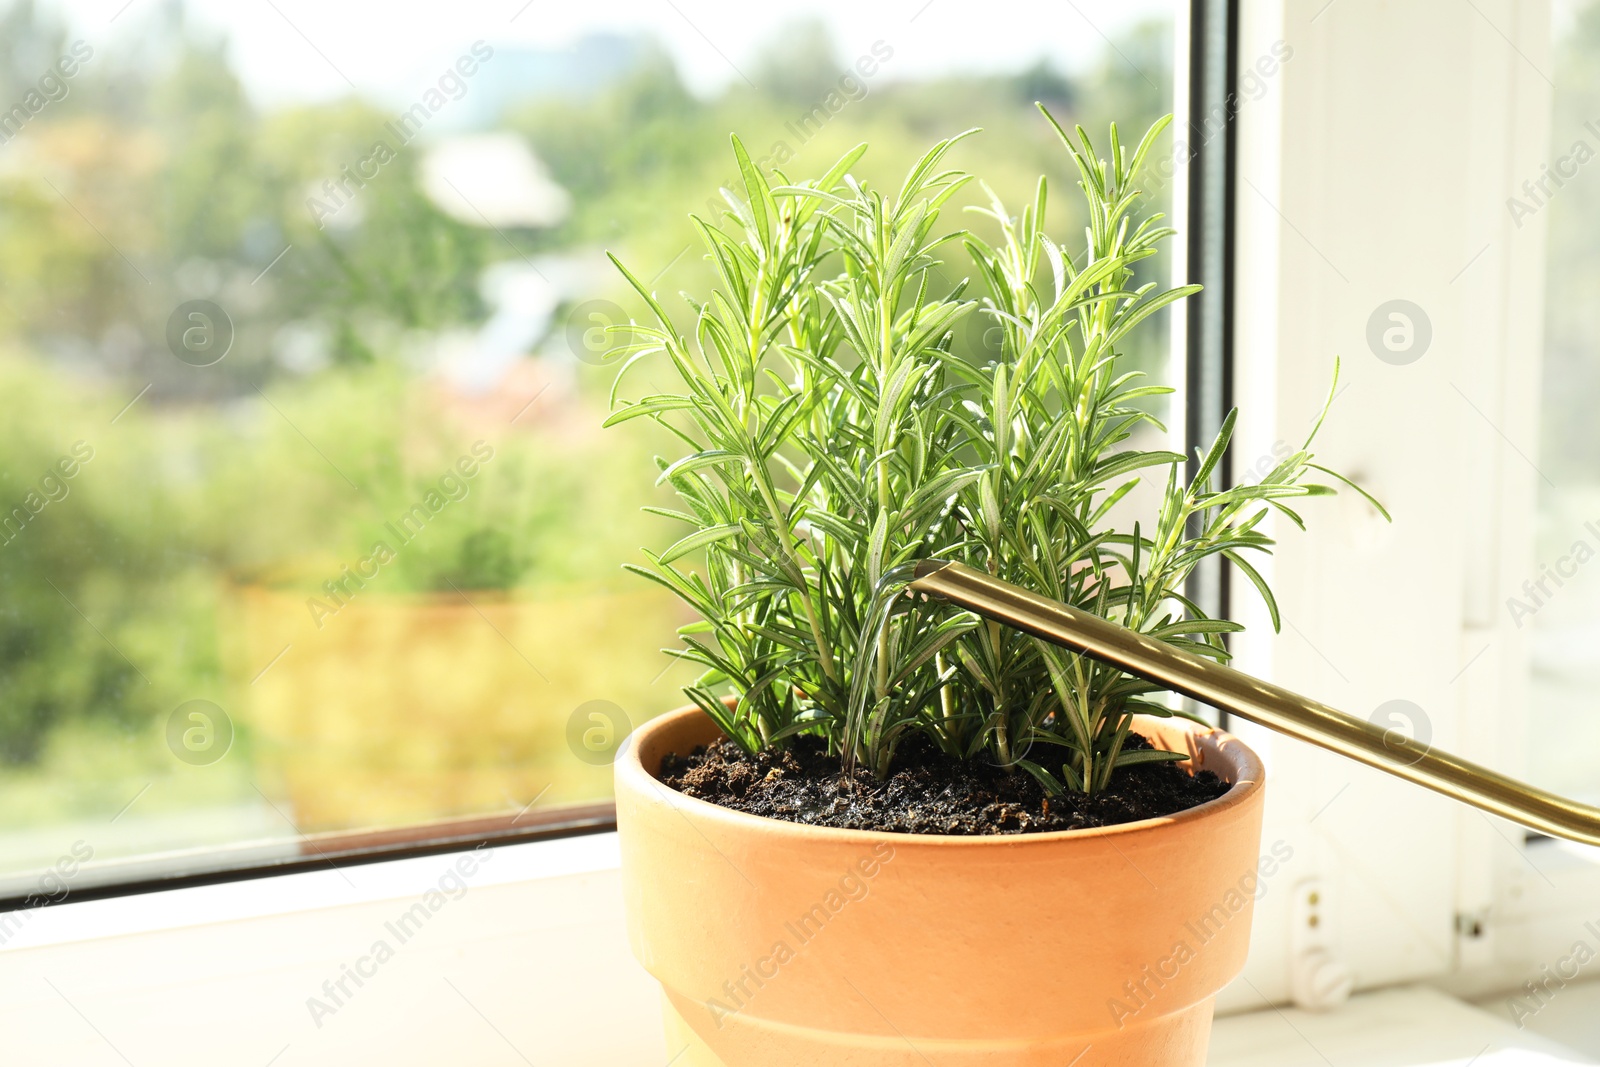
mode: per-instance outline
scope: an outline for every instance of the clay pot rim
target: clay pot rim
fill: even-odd
[[[638,753],[642,736],[669,731],[696,717],[710,720],[698,706],[689,705],[648,720],[628,735],[616,757],[616,778],[639,794],[658,794],[685,815],[724,824],[729,830],[843,844],[870,844],[888,842],[900,847],[909,846],[944,848],[1033,848],[1164,831],[1178,824],[1216,818],[1250,803],[1264,786],[1265,768],[1258,755],[1234,735],[1179,717],[1134,716],[1134,725],[1178,726],[1195,740],[1207,737],[1232,764],[1233,781],[1228,791],[1218,798],[1170,815],[1102,827],[1037,833],[973,835],[918,834],[809,825],[742,812],[690,796],[667,785],[644,767]]]

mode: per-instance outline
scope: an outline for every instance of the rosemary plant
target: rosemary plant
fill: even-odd
[[[1235,425],[1231,414],[1187,481],[1183,454],[1126,447],[1135,428],[1154,419],[1138,401],[1168,391],[1119,366],[1121,345],[1148,316],[1199,289],[1134,283],[1135,267],[1174,232],[1141,208],[1140,172],[1169,118],[1155,124],[1131,152],[1111,127],[1108,159],[1101,159],[1081,127],[1071,137],[1045,112],[1072,158],[1089,213],[1084,247],[1065,248],[1046,233],[1047,182],[1017,217],[987,194],[996,243],[940,223],[951,199],[973,179],[942,164],[958,137],[936,143],[891,196],[852,177],[863,144],[811,182],[762,173],[733,139],[743,187],[720,218],[692,220],[720,283],[703,302],[687,295],[692,330],[682,333],[655,296],[618,262],[656,319],[629,327],[608,425],[651,417],[683,441],[683,454],[657,463],[684,509],[648,509],[687,526],[686,535],[635,571],[671,589],[701,616],[672,653],[706,669],[687,693],[737,744],[752,752],[814,733],[845,762],[887,776],[899,742],[921,733],[950,755],[1024,769],[1051,791],[1100,791],[1117,767],[1182,755],[1125,747],[1134,713],[1175,714],[1150,684],[953,608],[902,596],[911,566],[920,559],[952,558],[1200,654],[1224,660],[1232,620],[1210,618],[1183,595],[1186,577],[1207,557],[1225,556],[1255,584],[1279,624],[1271,591],[1245,554],[1271,551],[1259,524],[1272,509],[1304,528],[1287,499],[1334,492],[1315,475],[1351,484],[1313,461],[1309,440],[1256,483],[1217,489],[1217,471]],[[971,315],[985,316],[1003,335],[1000,357],[980,367],[952,352],[953,332]],[[1153,528],[1117,529],[1112,509],[1144,475],[1165,479]],[[617,395],[640,360],[665,358],[683,388],[623,402]],[[976,282],[939,283],[951,258],[969,259]]]

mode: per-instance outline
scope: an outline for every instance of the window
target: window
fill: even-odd
[[[126,989],[152,957],[201,1001],[191,1045],[268,1060],[257,1018],[263,988],[290,1007],[438,870],[432,857],[332,872],[325,859],[386,857],[544,826],[569,834],[606,825],[607,753],[630,724],[677,704],[680,679],[658,653],[681,617],[618,572],[618,563],[668,535],[634,512],[651,491],[648,439],[599,430],[611,374],[605,330],[637,310],[600,254],[610,248],[667,292],[704,283],[685,219],[735,178],[725,132],[799,175],[868,138],[867,176],[887,182],[932,138],[982,124],[956,161],[981,166],[1013,203],[1038,168],[1071,182],[1030,105],[1041,98],[1096,133],[1112,114],[1133,124],[1193,101],[1189,143],[1213,154],[1156,193],[1191,213],[1173,269],[1213,285],[1205,313],[1170,324],[1188,368],[1153,346],[1139,358],[1156,377],[1187,388],[1188,440],[1204,440],[1231,397],[1244,409],[1230,462],[1237,482],[1305,435],[1340,355],[1344,376],[1318,451],[1393,507],[1390,525],[1349,493],[1306,509],[1315,548],[1285,527],[1269,572],[1286,619],[1278,635],[1234,574],[1238,666],[1508,773],[1593,800],[1591,629],[1600,502],[1592,474],[1589,261],[1597,4],[1511,0],[1169,5],[1149,3],[841,5],[622,4],[553,11],[516,0],[403,7],[380,21],[353,3],[0,3],[0,622],[0,872],[12,899],[45,900],[306,861],[300,876],[46,910],[12,959],[13,1040],[58,1052],[60,1017],[87,1041],[171,1051],[175,1026]],[[1337,1031],[1421,1060],[1494,1061],[1509,1033],[1424,982],[1573,1047],[1597,1052],[1571,968],[1589,979],[1600,868],[1592,851],[1556,845],[1347,760],[1234,722],[1271,768],[1264,848],[1293,850],[1258,900],[1248,969],[1222,997],[1217,1057],[1339,1059]],[[432,958],[342,1020],[338,1039],[295,1044],[306,1063],[348,1059],[347,1049],[568,1049],[572,1058],[666,1058],[653,1012],[657,991],[627,959],[610,836],[510,849],[480,906],[448,914]],[[460,974],[462,1030],[376,1006],[426,1002]],[[617,994],[603,1034],[579,1020],[573,992],[600,984]],[[1265,1006],[1335,1000],[1346,977],[1367,1003],[1309,1020]],[[546,957],[580,961],[594,982],[521,966]],[[1554,1010],[1516,991],[1562,978]],[[955,343],[979,356],[986,337],[967,331]],[[1197,593],[1226,597],[1226,574]]]
[[[1555,5],[1552,56],[1553,102],[1548,159],[1537,171],[1520,176],[1506,207],[1517,230],[1545,226],[1544,359],[1538,449],[1538,527],[1536,557],[1526,574],[1510,574],[1502,607],[1530,636],[1533,714],[1529,718],[1529,773],[1540,785],[1594,802],[1600,799],[1600,781],[1586,755],[1600,745],[1600,659],[1595,638],[1600,632],[1600,579],[1586,566],[1600,547],[1600,432],[1589,413],[1600,391],[1600,363],[1594,358],[1600,338],[1600,312],[1586,294],[1598,268],[1594,237],[1600,218],[1600,192],[1585,167],[1600,147],[1593,120],[1600,112],[1600,6],[1586,2]]]
[[[1516,205],[1585,131],[1581,51],[1586,9],[1535,2],[1391,5],[1372,0],[1300,6],[1242,6],[1239,70],[1280,42],[1292,50],[1277,84],[1239,117],[1235,385],[1243,412],[1234,467],[1302,438],[1325,397],[1335,355],[1343,358],[1341,390],[1318,442],[1330,465],[1354,475],[1394,509],[1392,524],[1347,495],[1307,516],[1327,539],[1313,549],[1280,521],[1271,574],[1286,623],[1276,638],[1259,615],[1236,647],[1243,668],[1483,765],[1572,795],[1593,797],[1594,775],[1582,773],[1576,685],[1586,653],[1570,627],[1587,610],[1581,569],[1530,617],[1511,606],[1586,533],[1573,508],[1587,476],[1578,411],[1587,395],[1572,346],[1589,314],[1573,297],[1593,228],[1577,178],[1568,180],[1532,216]],[[1290,999],[1316,1004],[1315,989],[1347,976],[1358,990],[1421,980],[1469,996],[1537,1031],[1505,992],[1539,980],[1582,940],[1600,876],[1590,850],[1527,840],[1522,829],[1318,750],[1244,726],[1245,738],[1265,751],[1275,788],[1264,837],[1291,843],[1296,859],[1256,909],[1255,948],[1244,980],[1223,997],[1231,1009]],[[1303,921],[1313,893],[1321,909],[1315,929]],[[1251,599],[1235,580],[1236,604]]]
[[[726,132],[736,130],[757,160],[805,176],[867,139],[861,176],[889,187],[933,140],[981,125],[953,162],[979,168],[1009,204],[1031,199],[1033,174],[1048,172],[1069,212],[1067,159],[1032,106],[1037,99],[1101,139],[1111,117],[1139,129],[1172,108],[1175,11],[1164,2],[965,5],[938,0],[884,12],[846,3],[531,5],[510,1],[373,8],[356,3],[41,3],[0,4],[0,397],[0,877],[13,900],[473,835],[515,833],[546,818],[570,830],[605,824],[610,752],[632,724],[677,705],[686,674],[659,653],[685,619],[677,603],[619,569],[671,531],[638,508],[653,498],[652,441],[634,429],[602,431],[617,327],[637,309],[602,253],[611,249],[663,294],[707,282],[687,214],[714,212],[737,175]],[[1166,350],[1152,342],[1141,363],[1165,381]],[[975,357],[987,344],[979,328],[954,341]]]

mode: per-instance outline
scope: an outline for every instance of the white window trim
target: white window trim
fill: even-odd
[[[1542,330],[1543,216],[1518,230],[1504,207],[1514,188],[1546,158],[1550,115],[1550,9],[1546,0],[1405,3],[1339,0],[1330,5],[1244,0],[1241,15],[1240,69],[1281,40],[1294,50],[1263,96],[1240,109],[1235,392],[1242,414],[1234,461],[1269,452],[1280,438],[1297,445],[1325,395],[1335,353],[1343,357],[1342,393],[1319,440],[1318,456],[1370,487],[1396,514],[1390,527],[1351,495],[1306,506],[1309,539],[1284,522],[1270,576],[1284,610],[1284,633],[1275,637],[1263,610],[1246,619],[1252,633],[1237,645],[1240,666],[1364,717],[1387,699],[1409,699],[1424,707],[1438,747],[1524,777],[1528,650],[1503,608],[1504,592],[1532,570],[1536,473],[1524,458],[1536,451]],[[1523,843],[1522,830],[1340,758],[1245,725],[1239,732],[1265,752],[1270,778],[1266,838],[1292,841],[1303,864],[1259,903],[1248,981],[1224,994],[1223,1006],[1242,1010],[1291,997],[1297,970],[1295,901],[1310,885],[1320,890],[1331,920],[1325,940],[1360,989],[1422,979],[1479,991],[1519,985],[1568,952],[1588,922],[1600,921],[1600,869],[1589,850]],[[1365,342],[1366,321],[1379,304],[1399,297],[1422,305],[1433,321],[1431,349],[1408,367],[1379,362]],[[1254,603],[1254,590],[1236,578],[1235,607]]]

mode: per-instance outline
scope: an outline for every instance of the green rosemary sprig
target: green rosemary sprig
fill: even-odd
[[[1303,526],[1287,499],[1331,493],[1306,443],[1255,484],[1215,488],[1235,421],[1232,415],[1188,482],[1181,453],[1128,449],[1132,432],[1153,418],[1139,401],[1168,391],[1119,366],[1120,346],[1147,317],[1199,289],[1135,283],[1136,266],[1174,232],[1142,209],[1139,175],[1168,119],[1158,122],[1130,152],[1112,126],[1109,159],[1101,159],[1080,127],[1072,137],[1048,116],[1075,163],[1089,216],[1084,247],[1065,248],[1046,233],[1047,183],[1015,219],[991,193],[981,213],[1000,234],[994,243],[941,221],[971,177],[943,166],[952,145],[976,130],[935,144],[891,196],[851,176],[867,146],[858,146],[813,182],[763,174],[733,139],[743,187],[720,218],[693,220],[719,283],[705,300],[688,299],[687,333],[634,274],[617,264],[656,320],[630,326],[608,426],[646,416],[665,426],[685,445],[681,456],[658,460],[661,481],[675,488],[684,510],[650,509],[685,526],[683,538],[632,570],[671,589],[700,614],[672,654],[705,668],[688,695],[749,752],[815,733],[847,762],[886,776],[900,741],[918,732],[952,755],[1025,769],[1051,790],[1103,790],[1115,768],[1176,755],[1125,748],[1134,713],[1174,714],[1147,683],[962,612],[900,596],[911,564],[923,558],[953,558],[1201,654],[1226,659],[1223,637],[1240,624],[1208,617],[1182,595],[1187,577],[1208,556],[1227,557],[1260,589],[1277,624],[1276,602],[1246,554],[1271,551],[1259,524],[1273,510]],[[1154,526],[1116,529],[1114,507],[1149,473],[1165,478]],[[980,367],[951,349],[956,331],[971,314],[985,317],[1003,336],[1000,357]],[[643,359],[666,359],[681,388],[620,401],[627,373]],[[964,252],[979,286],[941,283],[946,257]]]

